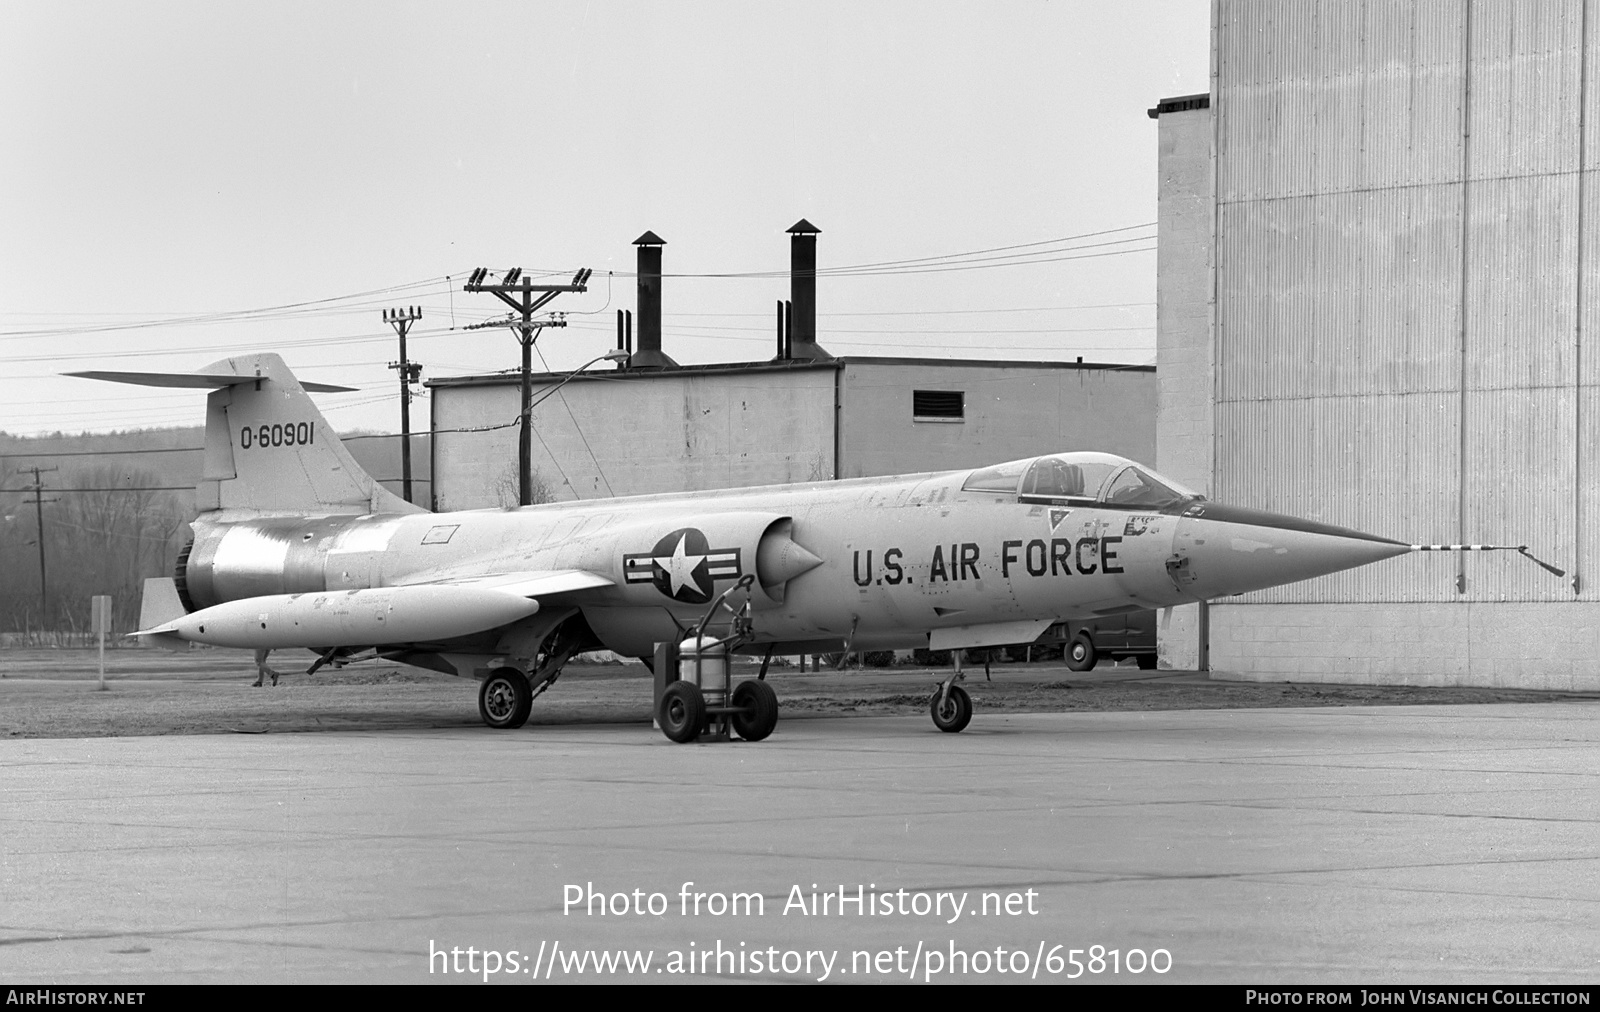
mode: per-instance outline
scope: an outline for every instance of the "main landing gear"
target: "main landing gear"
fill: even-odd
[[[553,634],[532,673],[527,675],[515,667],[500,667],[492,670],[480,685],[479,702],[480,716],[487,726],[497,729],[513,729],[522,727],[529,718],[533,701],[557,681],[565,664],[576,651],[578,641],[559,630]]]
[[[479,704],[481,718],[487,726],[497,729],[512,729],[522,727],[530,716],[533,695],[528,679],[519,671],[513,668],[498,668],[484,679],[480,687]]]

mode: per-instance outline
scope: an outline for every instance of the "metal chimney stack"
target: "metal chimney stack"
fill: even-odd
[[[818,345],[816,339],[816,237],[821,231],[804,218],[787,230],[791,237],[791,302],[793,308],[789,332],[788,355],[794,359],[830,361],[834,358]]]
[[[649,230],[633,242],[638,247],[637,260],[637,313],[638,317],[637,348],[629,362],[630,368],[675,368],[678,364],[661,350],[661,325],[662,247],[666,242]]]

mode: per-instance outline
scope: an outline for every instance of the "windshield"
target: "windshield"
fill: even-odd
[[[1180,492],[1137,466],[1129,466],[1119,473],[1107,488],[1104,500],[1107,504],[1153,508],[1160,508],[1194,496]]]

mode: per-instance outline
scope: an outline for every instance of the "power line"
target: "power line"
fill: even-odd
[[[589,454],[599,476],[606,486],[608,495],[615,496],[614,491],[603,471],[600,463],[567,401],[564,394],[558,385],[554,391],[560,399],[575,429]],[[541,362],[545,367],[547,372],[551,370],[540,349],[539,354]]]
[[[532,407],[531,378],[531,355],[535,342],[545,327],[566,327],[565,317],[535,321],[532,315],[563,293],[587,293],[587,280],[593,272],[587,268],[580,268],[566,284],[533,284],[531,278],[522,276],[522,268],[512,268],[495,283],[485,284],[489,270],[480,266],[473,271],[463,290],[470,293],[490,293],[505,304],[519,320],[515,327],[521,351],[520,415],[521,427],[518,444],[519,504],[525,506],[532,504],[531,471],[530,412]]]
[[[1004,262],[973,262],[965,265],[949,266],[933,266],[883,271],[860,271],[840,270],[818,271],[819,275],[834,277],[853,277],[936,273],[1049,263],[1150,252],[1154,252],[1156,247],[1152,246],[1071,256],[1043,257],[1025,260],[1010,260],[1003,258],[993,258]]]
[[[938,310],[911,310],[819,313],[818,317],[903,316],[989,314],[1029,312],[1048,312],[1116,308],[1155,308],[1156,302],[1132,302],[1126,303],[1085,304],[1047,307],[1007,307],[976,309]],[[744,317],[768,319],[771,313],[667,313],[666,317]]]
[[[1154,235],[1135,236],[1106,242],[1013,254],[1009,257],[986,258],[985,254],[1049,246],[1055,246],[1079,240],[1156,227],[1156,222],[1146,223],[1077,234],[1033,242],[906,259],[874,262],[817,269],[817,275],[922,273],[926,271],[913,268],[928,267],[935,270],[959,269],[949,265],[966,261],[981,267],[987,260],[1014,260],[1019,264],[1053,261],[1020,259],[1026,257],[1041,257],[1077,249],[1084,249],[1154,240]],[[788,276],[788,270],[766,270],[768,271],[677,273],[662,276],[681,278],[766,278]],[[1132,250],[1090,255],[1119,255],[1123,252],[1139,252],[1143,250]],[[637,276],[629,272],[616,271],[616,277]],[[1081,259],[1075,257],[1053,259]]]
[[[1107,243],[1040,251],[1036,253],[938,263],[936,258],[926,258],[927,262],[885,268],[849,266],[816,269],[817,277],[877,277],[983,269],[1099,258],[1155,251],[1154,246],[1061,256],[1053,255],[1108,245],[1122,245],[1138,242],[1153,242],[1156,236],[1146,235]],[[784,278],[791,274],[785,269],[747,272],[663,272],[663,278],[738,280]],[[618,271],[617,277],[635,277],[635,273]]]
[[[46,451],[30,452],[16,452],[0,453],[0,459],[34,458],[45,457],[100,456],[125,455],[155,453],[198,452],[204,447],[176,447],[164,449],[144,448],[109,450]]]
[[[1154,221],[1030,242],[924,256],[819,268],[818,276],[877,276],[982,269],[1147,252],[1154,247],[1114,250],[1067,256],[1059,255],[1078,251],[1150,241],[1153,235],[1130,236],[1097,243],[1080,243],[1084,240],[1153,228]],[[341,295],[263,307],[67,326],[0,331],[0,340],[92,334],[144,329],[360,313],[401,292],[419,291],[444,282],[450,302],[449,312],[454,313],[452,274]],[[758,279],[787,276],[786,270],[679,273],[665,276],[684,278]],[[529,274],[552,276],[571,272],[542,269]],[[636,276],[629,271],[608,271],[608,278]],[[198,349],[169,349],[174,353]],[[89,314],[103,316],[132,314]]]
[[[1079,234],[1048,240],[968,251],[960,253],[939,255],[919,258],[871,263],[836,269],[847,270],[917,264],[935,261],[979,256],[985,254],[1051,245],[1088,238],[1156,227],[1156,221],[1136,225]],[[1118,241],[1140,241],[1135,239]]]
[[[228,344],[211,344],[198,346],[172,347],[139,351],[121,351],[111,352],[99,351],[20,356],[0,356],[0,361],[11,362],[60,361],[86,359],[96,360],[166,356],[194,353],[223,352],[231,350]],[[274,350],[292,348],[368,343],[389,340],[387,335],[364,334],[339,337],[294,339],[258,342],[252,346],[252,350]]]
[[[60,493],[130,492],[171,491],[194,491],[194,485],[184,485],[182,486],[161,486],[153,487],[131,486],[95,487],[75,488],[51,488],[50,491]],[[13,489],[11,490],[0,490],[0,492],[28,492],[32,489]]]
[[[0,459],[27,459],[47,457],[114,456],[159,453],[178,453],[201,452],[205,449],[202,445],[167,448],[139,448],[96,450],[65,450],[61,451],[43,450],[32,452],[14,452],[0,453]],[[366,433],[339,437],[342,443],[370,439],[401,439],[400,434],[380,433]],[[464,430],[434,430],[438,431],[466,431]],[[69,436],[64,438],[74,439],[80,437]]]
[[[355,299],[379,297],[436,284],[441,278],[435,277],[428,279],[343,295],[259,308],[177,316],[124,323],[110,323],[101,325],[0,332],[0,339],[5,339],[95,333],[168,326],[183,326],[255,319],[278,318],[299,314],[312,307],[320,307]],[[350,307],[354,312],[362,307]]]
[[[879,335],[928,334],[953,336],[958,335],[984,336],[994,334],[1027,334],[1090,333],[1136,331],[1155,331],[1155,325],[1137,326],[1016,328],[988,328],[973,330],[895,328],[891,329],[828,328],[825,334],[875,334]],[[705,330],[743,331],[748,333],[752,328],[746,327],[705,324],[691,324],[675,327],[681,333]],[[602,329],[592,327],[582,329]]]

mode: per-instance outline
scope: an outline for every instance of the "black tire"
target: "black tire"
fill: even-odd
[[[519,671],[509,668],[493,670],[480,686],[479,703],[481,718],[487,726],[497,729],[514,729],[525,725],[531,712],[532,692],[527,678]]]
[[[747,680],[737,685],[732,694],[730,705],[744,709],[731,715],[731,722],[734,732],[742,739],[753,742],[763,740],[773,732],[778,718],[778,700],[773,686],[763,681]]]
[[[688,743],[697,739],[706,727],[707,718],[704,697],[699,687],[691,682],[679,680],[668,685],[663,694],[657,714],[657,718],[663,732],[668,739],[678,743]]]
[[[1081,634],[1065,646],[1063,655],[1067,667],[1071,670],[1079,672],[1090,671],[1098,661],[1098,654],[1090,638],[1085,634]]]
[[[1157,668],[1158,664],[1158,657],[1154,654],[1140,654],[1136,656],[1137,667],[1142,670],[1153,670]]]
[[[934,723],[942,732],[955,733],[962,731],[969,724],[972,714],[972,705],[969,694],[960,686],[951,686],[942,706],[939,693],[936,691],[930,702],[930,713]]]

